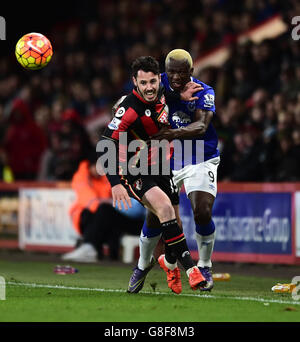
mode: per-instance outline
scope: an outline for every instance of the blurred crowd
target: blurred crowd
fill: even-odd
[[[296,0],[250,0],[244,1],[222,0],[185,1],[165,0],[139,0],[105,1],[98,0],[85,3],[73,1],[73,19],[61,20],[44,32],[52,42],[54,49],[53,59],[45,69],[33,72],[22,69],[11,55],[0,58],[0,169],[9,165],[15,180],[71,180],[80,162],[94,150],[100,134],[110,115],[110,108],[118,98],[131,90],[130,65],[134,58],[143,55],[152,55],[159,60],[163,71],[165,55],[173,48],[184,48],[190,52],[194,60],[222,44],[228,44],[231,52],[230,59],[221,67],[204,69],[194,76],[215,88],[217,113],[214,123],[219,136],[222,159],[219,174],[219,181],[300,181],[300,43],[291,38],[290,30],[278,38],[255,44],[249,41],[239,45],[236,39],[237,35],[250,29],[276,14],[280,14],[290,27],[291,19],[300,9]]]

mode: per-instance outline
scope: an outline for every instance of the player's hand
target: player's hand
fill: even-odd
[[[187,83],[184,88],[180,93],[181,100],[186,101],[191,101],[198,100],[198,97],[192,95],[195,93],[204,89],[200,84],[191,81]]]
[[[125,188],[122,184],[118,184],[112,187],[112,188],[113,208],[114,206],[115,208],[117,203],[119,210],[122,210],[122,207],[121,202],[122,202],[125,209],[126,210],[128,210],[128,205],[130,208],[132,207],[131,200]]]
[[[163,126],[157,133],[150,137],[150,139],[155,140],[160,140],[167,139],[165,140],[170,141],[174,140],[174,130],[170,128],[167,126]]]

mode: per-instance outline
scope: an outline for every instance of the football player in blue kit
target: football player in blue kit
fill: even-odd
[[[220,155],[217,147],[218,139],[216,132],[212,124],[212,120],[215,114],[215,106],[214,102],[215,94],[213,88],[193,77],[193,62],[189,53],[181,49],[175,49],[168,54],[165,60],[165,66],[166,72],[161,75],[161,82],[167,92],[180,93],[190,81],[201,85],[203,89],[193,95],[196,99],[192,101],[179,100],[167,102],[169,109],[169,122],[172,129],[166,126],[150,138],[154,140],[180,141],[184,145],[189,139],[191,148],[184,150],[183,158],[174,158],[171,164],[173,170],[174,182],[179,189],[184,185],[186,193],[190,201],[194,217],[199,258],[197,265],[207,281],[206,287],[199,289],[208,291],[213,288],[212,267],[211,259],[215,238],[215,227],[212,217],[212,210],[217,191],[217,170],[220,160]],[[137,267],[146,272],[138,290],[142,288],[146,276],[153,265],[153,254],[156,246],[161,236],[158,219],[149,211],[140,236],[140,255]],[[167,275],[168,286],[178,295],[182,289],[179,269],[175,257],[166,246],[165,253],[158,258],[158,262]],[[131,280],[129,284],[128,292],[138,292]],[[196,149],[202,144],[196,145],[200,141],[204,141],[204,148]],[[179,218],[179,205],[177,214]]]

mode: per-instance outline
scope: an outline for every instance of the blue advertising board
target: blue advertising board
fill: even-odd
[[[233,253],[288,256],[292,254],[292,197],[291,193],[256,193],[252,192],[246,193],[218,193],[213,210],[213,218],[216,228],[216,239],[214,252],[219,253]],[[187,198],[185,193],[181,193],[180,202],[180,213],[183,223],[184,229],[189,247],[192,251],[198,249],[194,238],[195,228],[191,206]]]

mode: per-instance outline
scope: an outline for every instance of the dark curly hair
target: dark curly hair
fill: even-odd
[[[132,71],[132,75],[136,78],[139,70],[143,70],[145,72],[152,72],[156,75],[158,75],[160,73],[159,64],[157,60],[151,56],[141,56],[134,60],[131,66]]]

